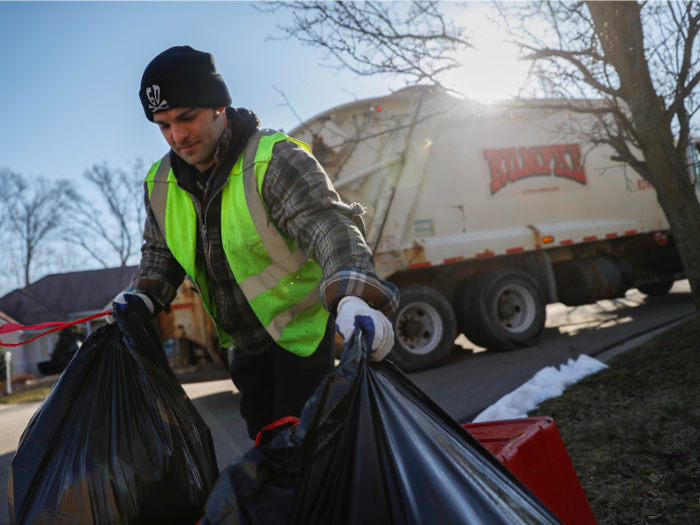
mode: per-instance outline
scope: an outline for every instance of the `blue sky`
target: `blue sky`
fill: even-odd
[[[302,116],[308,117],[351,98],[342,87],[366,96],[389,91],[390,79],[356,79],[354,75],[321,67],[322,53],[291,40],[271,41],[266,37],[278,33],[274,26],[283,21],[282,14],[271,15],[257,12],[250,3],[128,2],[83,3],[41,2],[12,3],[0,2],[0,165],[24,174],[80,180],[85,168],[105,160],[117,167],[138,156],[150,161],[159,158],[165,151],[165,144],[156,127],[145,119],[137,95],[143,69],[154,56],[171,46],[186,44],[213,53],[236,105],[254,109],[267,127],[289,129],[297,123],[288,108],[280,107],[283,98],[273,89],[273,85],[284,91]]]
[[[350,100],[385,95],[406,85],[403,80],[390,77],[364,77],[330,68],[322,50],[302,45],[294,39],[270,39],[282,36],[277,26],[284,23],[290,12],[260,13],[248,2],[5,2],[0,0],[0,169],[7,168],[28,178],[68,179],[86,197],[98,198],[96,191],[82,176],[90,166],[107,161],[111,167],[129,169],[137,156],[149,164],[164,155],[168,148],[156,126],[146,120],[137,95],[143,70],[156,55],[169,47],[186,44],[212,53],[233,97],[233,106],[250,108],[259,115],[264,126],[288,131],[299,123],[274,87],[283,90],[303,120]],[[493,5],[475,2],[467,4],[447,3],[442,7],[449,17],[468,27],[477,50],[466,51],[457,57],[466,67],[453,72],[444,82],[475,99],[503,98],[516,93],[523,80],[527,65],[515,61],[517,49],[503,43],[504,32],[486,19]],[[32,274],[35,279],[46,273],[98,267],[81,249],[61,241],[55,232]],[[14,266],[6,264],[0,268],[0,294],[20,284]],[[8,250],[18,251],[18,246],[3,237],[6,259],[16,260]],[[138,263],[139,255],[134,254],[129,262]]]
[[[298,122],[289,109],[281,106],[283,99],[273,86],[283,90],[299,114],[306,119],[333,106],[353,100],[348,91],[362,98],[384,94],[403,86],[401,79],[359,77],[351,73],[323,67],[323,52],[291,40],[270,40],[281,33],[275,28],[289,16],[288,12],[260,13],[249,2],[0,2],[0,166],[28,176],[40,175],[53,179],[66,178],[82,185],[82,173],[94,163],[107,161],[113,166],[127,166],[136,156],[153,162],[167,150],[157,128],[145,119],[137,95],[143,69],[154,56],[171,46],[186,44],[213,53],[236,106],[248,107],[258,113],[265,127],[290,130]],[[492,29],[480,36],[486,5],[470,4],[463,22],[476,29],[475,38],[481,49],[464,54],[468,67],[453,76],[456,83],[470,84],[474,96],[498,92],[499,77],[488,72],[504,71],[493,59],[498,46]],[[515,90],[512,77],[505,89]],[[501,53],[503,60],[512,58]],[[478,85],[472,79],[481,79]]]

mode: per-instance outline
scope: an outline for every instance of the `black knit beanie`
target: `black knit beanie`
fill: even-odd
[[[214,57],[210,54],[196,50],[189,46],[177,46],[164,51],[150,62],[143,74],[139,95],[146,117],[153,123],[155,113],[178,107],[192,107],[213,108],[230,106],[232,102],[229,92],[221,76],[216,69]]]

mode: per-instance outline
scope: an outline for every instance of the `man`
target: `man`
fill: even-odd
[[[187,273],[196,284],[208,312],[214,320],[222,345],[235,347],[229,373],[241,394],[240,410],[252,439],[264,426],[284,416],[299,416],[305,403],[333,366],[334,323],[346,341],[358,327],[364,331],[372,360],[381,360],[393,347],[393,330],[385,315],[392,313],[398,304],[398,289],[374,275],[373,255],[364,240],[360,205],[343,205],[320,165],[305,144],[272,130],[259,129],[260,121],[252,111],[232,108],[229,92],[210,55],[187,46],[170,48],[156,57],[145,70],[139,94],[147,118],[158,125],[171,150],[149,170],[145,185],[146,220],[141,264],[126,292],[115,299],[115,308],[133,308],[150,319],[168,306]]]

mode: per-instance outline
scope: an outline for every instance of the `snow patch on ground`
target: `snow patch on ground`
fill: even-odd
[[[580,355],[577,360],[569,359],[567,364],[562,364],[559,370],[555,367],[548,367],[541,370],[530,380],[512,392],[508,394],[479,414],[472,422],[479,422],[527,417],[528,412],[537,408],[539,404],[548,399],[560,396],[567,387],[590,375],[609,367],[605,364],[587,355]]]

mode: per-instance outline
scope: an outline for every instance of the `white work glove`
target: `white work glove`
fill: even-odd
[[[136,308],[140,315],[147,317],[150,321],[154,311],[154,306],[149,297],[144,294],[138,293],[119,293],[114,299],[113,301],[123,312],[130,308]],[[106,320],[110,325],[115,321],[112,314],[106,316]],[[115,307],[113,304],[113,312]]]
[[[340,301],[337,308],[336,329],[346,343],[358,328],[362,331],[370,351],[370,360],[375,361],[381,361],[392,349],[394,342],[394,335],[391,323],[384,314],[372,308],[363,299],[353,296],[347,296]]]

